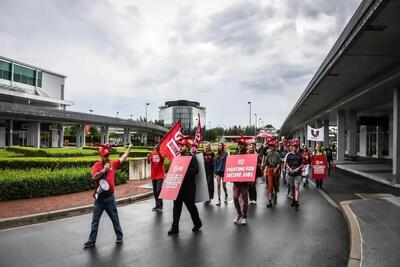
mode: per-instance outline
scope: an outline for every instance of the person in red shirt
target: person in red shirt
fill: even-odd
[[[154,199],[155,197],[155,207],[151,210],[156,211],[162,211],[163,207],[163,203],[162,199],[158,198],[161,191],[163,180],[165,176],[164,162],[164,158],[160,153],[160,148],[158,144],[155,149],[148,155],[147,160],[148,163],[151,164],[151,172],[150,176],[152,180]]]
[[[103,180],[101,184],[108,184],[108,189],[104,189],[104,192],[99,193],[95,200],[93,210],[93,214],[91,226],[91,230],[88,241],[84,244],[84,248],[94,247],[97,238],[99,222],[103,212],[105,210],[112,222],[116,236],[116,243],[123,243],[123,235],[119,220],[114,194],[115,180],[115,174],[120,165],[125,161],[128,156],[132,146],[131,143],[125,153],[117,160],[110,160],[109,157],[111,151],[109,145],[105,143],[99,150],[100,160],[92,166],[91,178],[95,182],[96,190],[95,192],[99,192],[100,180]]]

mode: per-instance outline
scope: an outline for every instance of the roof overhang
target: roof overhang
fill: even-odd
[[[392,100],[392,89],[400,84],[400,17],[398,13],[400,6],[400,1],[364,0],[355,13],[312,79],[287,117],[281,128],[282,134],[288,135],[299,127],[317,120],[331,120],[336,110],[344,110],[355,109],[359,111],[363,111],[388,105]]]

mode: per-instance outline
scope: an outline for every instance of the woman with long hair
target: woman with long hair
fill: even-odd
[[[223,182],[224,173],[225,169],[226,161],[228,154],[225,150],[225,145],[221,141],[218,145],[218,150],[216,155],[215,156],[214,165],[214,169],[217,181],[217,187],[218,201],[216,204],[217,206],[221,205],[221,182],[225,195],[225,200],[224,200],[227,205],[228,201],[228,197],[226,185],[226,182]]]

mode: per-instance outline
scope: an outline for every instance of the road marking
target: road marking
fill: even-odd
[[[330,204],[335,208],[339,210],[340,209],[338,204],[331,198],[322,190],[317,188],[317,190],[328,202]],[[314,182],[310,180],[309,182],[314,186],[316,186]]]

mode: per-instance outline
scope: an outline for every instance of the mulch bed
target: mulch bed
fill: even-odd
[[[0,219],[15,217],[58,210],[82,206],[88,205],[94,203],[93,191],[85,191],[87,192],[82,192],[63,195],[29,199],[6,201],[0,201]],[[115,187],[115,194],[117,199],[136,195],[152,191],[149,189],[139,187],[151,181],[148,178],[147,180],[129,181],[125,184],[119,185]]]

